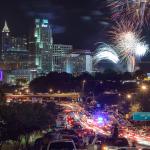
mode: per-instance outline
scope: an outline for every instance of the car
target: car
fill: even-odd
[[[70,139],[74,141],[76,143],[78,143],[78,137],[73,135],[67,135],[64,134],[60,135],[61,139]]]
[[[60,133],[57,131],[51,131],[53,132],[49,132],[45,134],[45,138],[46,137],[50,140],[56,140],[60,139]]]
[[[77,150],[77,149],[73,140],[68,140],[65,139],[61,140],[57,140],[49,142],[48,147],[47,145],[47,150]]]
[[[105,142],[105,138],[98,135],[91,137],[91,139],[89,139],[87,147],[87,150],[94,150],[92,149],[97,150],[102,149],[103,150],[102,146],[102,142],[103,144]],[[105,147],[104,146],[104,148],[105,148]],[[107,150],[107,149],[106,148],[106,150]]]
[[[93,142],[92,143],[88,145],[88,150],[96,149],[107,150],[125,150],[129,149],[129,150],[132,148],[128,146],[130,145],[129,144],[127,139],[126,138],[122,138],[114,139],[105,137],[97,136],[93,139]],[[131,149],[133,150],[133,148]]]
[[[66,139],[74,141],[75,144],[77,148],[81,147],[83,144],[83,139],[73,135],[61,135],[61,137],[60,135],[61,139]]]
[[[132,149],[133,150],[133,147],[129,147],[129,144],[127,139],[125,138],[124,138],[110,139],[112,138],[108,139],[106,139],[104,143],[103,144],[103,141],[101,145],[102,149],[109,150],[131,150]]]
[[[65,134],[70,135],[76,135],[77,137],[77,134],[74,130],[70,129],[65,129],[58,131],[61,133],[59,134],[64,134],[67,135]]]

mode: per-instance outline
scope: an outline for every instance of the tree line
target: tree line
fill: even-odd
[[[31,135],[36,134],[34,133],[40,132],[44,130],[46,130],[55,126],[55,120],[57,113],[56,107],[55,103],[51,102],[44,104],[36,103],[24,102],[20,103],[16,103],[10,102],[12,103],[1,103],[0,106],[0,149],[1,149],[4,143],[10,140],[15,142],[18,143],[16,149],[20,149],[20,148],[24,139],[24,143],[23,145],[25,149],[29,149],[29,142]]]
[[[112,89],[118,89],[120,90],[125,88],[128,89],[125,86],[121,87],[122,86],[121,83],[122,80],[132,80],[137,78],[137,75],[139,79],[143,79],[146,75],[140,70],[132,74],[128,72],[123,73],[118,73],[112,70],[107,70],[103,72],[105,73],[99,73],[99,72],[92,75],[86,72],[79,75],[74,75],[63,72],[64,73],[50,72],[48,75],[39,77],[30,82],[30,88],[32,92],[49,92],[49,89],[54,89],[52,90],[56,92],[59,90],[62,92],[74,92],[72,91],[81,92],[84,87],[84,92],[86,93],[93,92],[97,95],[99,92]],[[87,81],[84,84],[83,86],[83,81]]]

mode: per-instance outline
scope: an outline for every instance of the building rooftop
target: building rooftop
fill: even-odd
[[[6,20],[2,31],[3,32],[10,32],[9,28],[8,27]]]

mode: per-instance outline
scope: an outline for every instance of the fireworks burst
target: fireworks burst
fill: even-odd
[[[142,37],[140,36],[141,32],[139,31],[135,28],[134,29],[134,24],[130,23],[132,22],[122,20],[119,24],[118,22],[117,25],[113,27],[112,31],[110,31],[110,34],[112,37],[113,42],[116,48],[119,50],[120,54],[125,56],[125,59],[127,55],[134,55],[137,43],[142,40]]]
[[[94,55],[93,59],[95,63],[95,64],[102,60],[108,60],[116,64],[119,62],[119,58],[118,55],[112,47],[105,43],[101,43],[101,45],[100,43],[96,50],[96,54]]]
[[[139,42],[138,44],[137,42],[136,48],[136,52],[135,50],[136,55],[142,57],[143,56],[148,52],[149,48],[148,44],[147,44],[144,42]]]
[[[108,5],[111,9],[113,13],[112,18],[113,20],[117,20],[123,17],[126,18],[127,18],[133,21],[133,20],[137,23],[135,24],[141,27],[145,22],[147,25],[150,19],[150,0],[108,0]]]
[[[145,42],[143,37],[141,35],[141,31],[134,27],[134,23],[133,23],[129,21],[125,21],[123,20],[115,26],[114,26],[112,31],[110,32],[112,37],[113,42],[115,46],[115,49],[117,49],[119,53],[120,57],[121,55],[121,60],[126,62],[128,65],[128,71],[133,72],[135,67],[135,63],[136,57],[141,57],[145,55],[148,50],[148,46]]]

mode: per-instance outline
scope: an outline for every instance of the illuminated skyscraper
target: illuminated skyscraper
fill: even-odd
[[[4,81],[9,82],[9,79],[15,79],[14,81],[18,78],[28,78],[29,82],[30,81],[34,78],[35,78],[35,74],[36,70],[31,66],[34,66],[32,61],[28,58],[30,58],[30,53],[28,49],[27,48],[27,39],[24,37],[17,37],[11,36],[10,31],[8,27],[6,20],[2,31],[2,39],[0,55],[1,56],[0,67],[5,73],[5,77]],[[34,76],[31,75],[34,73]]]
[[[45,54],[50,52],[50,48],[53,43],[52,32],[51,25],[50,27],[49,23],[47,19],[35,19],[35,32],[34,36],[36,39],[36,46],[35,59],[35,63],[37,67],[38,70],[42,70],[43,68],[42,64],[43,59],[47,59],[45,58],[47,55],[45,57]],[[50,68],[52,64],[49,64]],[[51,58],[49,57],[49,59],[53,59]],[[49,62],[51,62],[50,60]]]
[[[8,49],[11,48],[11,44],[10,31],[8,27],[6,20],[2,31],[2,44],[1,55],[1,59],[4,60],[5,58],[5,54]]]
[[[1,57],[2,61],[5,65],[6,66],[5,69],[8,70],[19,69],[28,68],[29,65],[30,67],[28,56],[29,58],[29,51],[27,49],[27,39],[25,38],[19,37],[15,37],[10,35],[10,31],[8,27],[6,20],[2,31],[2,46]]]
[[[87,72],[92,73],[93,69],[92,66],[93,68],[92,63],[92,53],[88,50],[76,50],[76,51],[71,53],[68,61],[69,61],[70,74],[71,73],[80,73],[78,74],[85,72]]]
[[[11,40],[11,47],[12,49],[23,50],[27,50],[27,39],[24,37],[13,37],[12,35]]]
[[[47,19],[36,19],[35,22],[35,35],[34,35],[36,39],[35,46],[36,46],[35,57],[35,63],[38,71],[40,72],[49,73],[50,71],[65,72],[66,70],[67,65],[66,58],[69,53],[71,53],[72,49],[72,45],[54,44],[53,45],[52,29]]]
[[[55,44],[54,44],[52,46],[53,57],[52,58],[52,70],[50,71],[63,72],[68,72],[68,73],[70,72],[68,66],[69,68],[69,66],[68,62],[69,64],[67,57],[68,59],[69,54],[71,53],[73,48],[72,49],[72,45]]]

